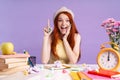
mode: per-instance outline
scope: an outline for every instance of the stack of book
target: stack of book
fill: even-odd
[[[94,70],[90,71],[88,71],[88,74],[91,74],[105,77],[112,78],[119,78],[119,80],[120,80],[120,72],[116,71],[109,70],[99,69],[98,71]]]
[[[0,75],[11,74],[19,71],[23,71],[28,68],[29,68],[28,63],[28,58],[31,56],[28,54],[17,54],[13,55],[0,55]]]

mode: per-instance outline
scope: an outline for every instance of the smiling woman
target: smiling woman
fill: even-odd
[[[80,51],[80,47],[81,37],[76,28],[76,26],[73,19],[74,19],[74,15],[72,11],[69,9],[65,7],[60,8],[58,11],[57,10],[54,16],[54,28],[53,30],[51,29],[49,20],[48,19],[48,23],[47,27],[44,28],[44,36],[43,41],[42,58],[42,63],[46,64],[47,63],[54,63],[54,62],[59,60],[60,61],[63,63],[70,64],[68,63],[72,64],[77,63],[77,62],[79,59],[81,54]]]

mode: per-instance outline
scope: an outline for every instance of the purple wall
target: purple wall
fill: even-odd
[[[82,38],[82,44],[81,46],[82,52],[81,61],[80,59],[79,63],[96,63],[96,57],[100,49],[100,44],[101,44],[108,41],[108,37],[104,29],[100,26],[103,20],[108,19],[106,18],[112,17],[117,20],[120,20],[120,0],[74,0],[28,0],[0,0],[0,44],[3,42],[10,41],[14,43],[16,53],[17,52],[23,52],[24,49],[28,51],[31,55],[37,56],[37,63],[40,63],[40,56],[42,47],[43,33],[43,29],[47,24],[47,19],[49,18],[51,21],[51,26],[53,26],[53,15],[56,10],[62,6],[65,6],[73,10],[73,11],[75,15],[75,21],[78,29],[81,34]]]

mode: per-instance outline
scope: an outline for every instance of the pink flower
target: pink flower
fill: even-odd
[[[108,19],[103,21],[101,25],[103,27],[106,29],[106,33],[109,35],[110,41],[111,41],[119,45],[120,45],[120,21],[117,21],[113,18],[108,18]]]
[[[119,25],[120,27],[120,24],[117,20],[114,24],[114,26],[118,27]]]
[[[113,18],[109,18],[105,21],[112,23],[116,22],[115,21],[115,19]]]
[[[118,32],[118,29],[116,28],[111,29],[114,31],[112,32]]]
[[[120,21],[116,21],[116,25],[120,27]]]

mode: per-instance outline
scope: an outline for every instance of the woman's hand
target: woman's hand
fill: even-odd
[[[49,36],[52,32],[52,28],[50,26],[50,22],[48,18],[47,28],[46,26],[44,29],[44,34],[45,36]]]
[[[69,34],[71,29],[71,25],[70,25],[67,30],[66,34],[64,35],[63,39],[67,39],[67,38]]]

